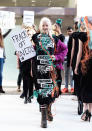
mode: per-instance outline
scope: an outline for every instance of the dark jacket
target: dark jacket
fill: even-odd
[[[71,34],[69,37],[68,43],[68,47],[67,60],[67,67],[71,66],[70,65],[71,54],[72,48],[72,40],[73,38]]]

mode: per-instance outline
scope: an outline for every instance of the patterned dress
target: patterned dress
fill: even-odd
[[[33,40],[36,45],[36,54],[37,52],[36,60],[37,77],[37,81],[39,92],[38,99],[37,99],[40,105],[46,104],[50,104],[53,100],[54,98],[51,97],[52,91],[54,87],[54,83],[51,76],[51,67],[55,67],[55,66],[52,60],[51,55],[54,55],[54,44],[52,38],[46,34],[38,34],[40,35],[35,35],[33,36]]]

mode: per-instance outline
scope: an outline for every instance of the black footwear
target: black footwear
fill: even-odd
[[[82,101],[78,101],[78,115],[81,115],[83,112],[83,105]]]
[[[20,96],[20,98],[24,98],[24,94],[23,92]]]
[[[4,93],[6,92],[2,89],[0,89],[0,93]]]
[[[60,94],[61,96],[62,92],[59,88],[59,96]]]
[[[90,121],[91,117],[91,113],[89,112],[88,111],[88,116],[87,121],[91,122]]]
[[[28,97],[27,99],[28,103],[29,103],[33,102],[31,101],[31,97]]]
[[[41,118],[42,116],[41,121],[41,127],[43,128],[47,128],[47,109],[46,105],[42,105],[44,106],[41,106]]]
[[[89,121],[90,122],[91,117],[91,113],[87,110],[82,114],[81,119],[85,121]]]
[[[0,93],[5,93],[5,92],[2,87],[1,85],[0,87]]]
[[[25,97],[24,104],[27,104],[27,97]]]
[[[87,109],[82,115],[81,118],[82,120],[87,121],[87,117],[88,111]]]
[[[51,105],[53,104],[50,104],[47,109],[47,120],[49,121],[53,121],[53,117],[51,111]]]

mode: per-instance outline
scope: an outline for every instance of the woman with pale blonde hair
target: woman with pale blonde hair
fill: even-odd
[[[46,17],[43,17],[40,22],[39,29],[41,33],[46,33],[50,35],[51,35],[52,28],[52,24],[50,19]],[[44,23],[44,24],[43,25],[43,23]],[[44,27],[46,28],[43,28]]]
[[[32,38],[34,43],[35,43],[36,47],[36,55],[37,53],[36,60],[36,75],[37,83],[36,88],[38,91],[38,96],[37,100],[41,108],[41,117],[42,115],[41,123],[41,127],[43,128],[47,128],[47,120],[49,121],[53,121],[53,117],[51,111],[51,107],[59,90],[56,83],[56,75],[55,66],[56,68],[55,62],[58,61],[62,60],[63,62],[65,54],[66,46],[62,44],[60,40],[54,35],[53,37],[52,34],[52,25],[50,19],[46,17],[43,17],[40,22],[39,28],[40,32],[41,33],[34,34]],[[55,49],[59,48],[60,50],[58,51]],[[63,52],[63,56],[62,54],[61,52]],[[54,54],[55,52],[55,56]]]
[[[50,68],[51,68],[52,60],[51,55],[55,54],[54,53],[54,42],[51,35],[51,31],[52,25],[50,19],[49,19],[45,17],[43,18],[42,18],[39,25],[39,29],[40,33],[34,34],[32,38],[33,38],[33,42],[35,43],[36,47],[37,58],[36,59],[37,63],[36,67],[37,71],[36,75],[37,73],[36,79],[37,77],[37,85],[36,87],[39,91],[38,96],[38,100],[37,98],[39,105],[40,103],[42,118],[41,123],[41,127],[43,128],[47,128],[47,118],[49,121],[49,118],[51,122],[53,119],[52,114],[51,116],[51,112],[49,117],[48,115],[48,119],[47,117],[47,109],[49,105],[53,102],[53,98],[51,96],[52,89],[50,87],[52,86],[53,88],[53,84],[52,82]],[[49,60],[50,58],[51,62]],[[48,88],[45,87],[47,86]]]

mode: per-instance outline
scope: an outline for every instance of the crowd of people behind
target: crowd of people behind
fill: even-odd
[[[71,94],[73,94],[77,96],[78,102],[78,115],[81,115],[81,119],[85,121],[90,121],[91,117],[92,107],[92,98],[91,77],[92,71],[91,67],[92,63],[92,21],[91,17],[86,17],[74,20],[74,29],[70,26],[67,27],[67,36],[63,35],[61,30],[62,24],[62,19],[57,19],[54,25],[52,26],[51,20],[47,17],[43,17],[40,22],[38,31],[35,27],[36,26],[28,27],[24,25],[21,27],[24,28],[27,32],[28,36],[36,52],[36,56],[29,59],[23,62],[20,61],[18,52],[16,50],[15,55],[17,56],[17,60],[19,71],[18,82],[17,80],[18,89],[16,90],[20,91],[21,81],[22,79],[23,81],[23,91],[20,97],[20,98],[24,98],[24,104],[31,103],[34,96],[34,92],[36,92],[37,100],[39,104],[39,108],[41,113],[41,127],[43,128],[47,128],[47,120],[49,121],[53,121],[53,116],[51,112],[51,107],[56,98],[60,98],[58,97],[64,93],[68,93],[69,91],[68,87],[69,85],[69,78],[70,80]],[[8,35],[11,30],[9,30],[5,35],[5,36],[2,36],[1,30],[0,33],[0,93],[5,93],[5,92],[2,87],[2,77],[5,55],[3,39],[6,35]],[[65,82],[65,87],[61,90],[62,82],[62,70],[64,70]]]

